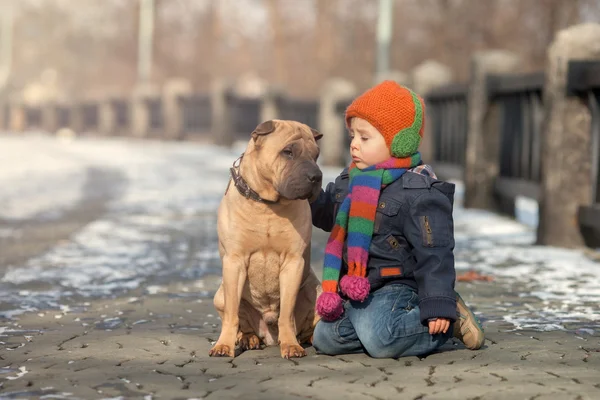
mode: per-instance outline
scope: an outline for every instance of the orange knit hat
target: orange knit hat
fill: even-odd
[[[392,156],[399,158],[408,157],[417,152],[424,131],[425,107],[422,98],[409,89],[393,81],[386,80],[373,87],[355,99],[347,108],[345,117],[348,128],[352,117],[358,117],[367,121],[372,125],[383,135]]]

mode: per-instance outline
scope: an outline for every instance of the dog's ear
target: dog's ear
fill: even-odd
[[[322,138],[323,135],[318,131],[315,129],[311,128],[312,134],[313,132],[313,136],[315,140],[316,141],[317,141]]]
[[[251,134],[251,136],[254,140],[255,141],[261,136],[263,136],[273,132],[275,129],[275,122],[271,120],[260,123]]]

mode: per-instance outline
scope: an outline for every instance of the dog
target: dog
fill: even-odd
[[[312,219],[308,199],[318,197],[322,183],[322,173],[316,162],[319,155],[317,141],[322,137],[321,133],[299,122],[278,120],[260,123],[253,132],[247,148],[231,169],[231,178],[219,207],[217,220],[220,257],[222,261],[223,278],[213,302],[221,317],[222,327],[218,341],[209,352],[209,356],[224,356],[235,357],[237,343],[240,350],[259,349],[262,343],[268,346],[279,343],[282,358],[302,357],[307,354],[300,344],[310,342],[318,317],[315,311],[315,303],[322,290],[319,281],[310,265],[310,246]]]

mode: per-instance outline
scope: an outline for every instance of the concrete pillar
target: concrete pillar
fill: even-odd
[[[228,146],[232,145],[234,136],[232,130],[230,114],[226,98],[229,85],[227,81],[220,79],[212,80],[211,87],[211,125],[212,123],[211,132],[215,144]]]
[[[350,103],[357,94],[357,90],[354,84],[341,78],[334,78],[326,81],[321,90],[319,108],[319,120],[317,129],[324,135],[319,143],[321,153],[320,157],[320,161],[323,165],[330,166],[341,166],[345,164],[345,158],[350,149],[346,144],[346,133],[344,118],[344,112],[336,109],[339,102],[345,102]]]
[[[184,130],[183,111],[180,106],[179,99],[182,96],[186,96],[192,94],[192,85],[187,79],[175,78],[169,80],[164,84],[162,94],[162,104],[164,116],[164,120],[165,136],[167,139],[176,140],[182,139],[184,135]]]
[[[2,98],[2,94],[0,91],[0,131],[3,131],[8,129],[9,117],[9,106],[7,102]]]
[[[112,96],[106,96],[98,102],[98,130],[101,135],[112,136],[116,134],[116,117],[114,109],[112,105]]]
[[[25,109],[24,105],[20,102],[11,102],[9,105],[10,109],[9,114],[10,112],[9,125],[8,129],[13,132],[23,132],[25,129],[26,118],[25,113]]]
[[[410,84],[409,75],[401,71],[395,70],[391,70],[386,72],[376,74],[375,79],[374,85],[375,85],[385,80],[391,80],[397,82],[398,84],[406,86]]]
[[[600,60],[600,24],[587,23],[559,31],[548,50],[548,64],[544,94],[544,122],[542,128],[542,162],[538,234],[538,243],[572,248],[584,246],[584,241],[580,232],[577,216],[579,206],[590,204],[592,199],[591,164],[592,160],[591,141],[591,115],[586,102],[577,97],[567,95],[566,89],[569,60]]]
[[[262,101],[261,106],[260,116],[259,120],[262,122],[271,120],[278,119],[280,114],[278,108],[279,99],[284,95],[282,90],[275,86],[270,86],[265,89],[261,98]]]
[[[157,90],[152,86],[148,85],[140,85],[134,89],[131,99],[130,113],[131,113],[131,136],[142,138],[148,136],[150,125],[150,116],[149,109],[146,103],[147,99],[153,96],[157,96],[158,94]]]
[[[436,88],[449,84],[453,82],[453,76],[450,68],[438,62],[431,60],[427,60],[414,68],[410,75],[410,88],[423,98],[431,91]],[[425,132],[419,147],[423,160],[427,163],[433,161],[433,142],[431,126],[431,117],[426,108]]]
[[[517,55],[503,50],[491,50],[474,54],[471,63],[471,73],[468,96],[468,123],[466,157],[464,177],[465,182],[465,207],[494,210],[498,208],[494,194],[494,182],[499,172],[500,124],[499,125],[500,111],[499,106],[490,106],[487,79],[488,75],[497,74],[506,74],[519,72],[521,62]]]

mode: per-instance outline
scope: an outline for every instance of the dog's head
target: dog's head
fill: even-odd
[[[267,181],[280,196],[288,200],[305,199],[318,195],[322,184],[322,173],[316,162],[319,155],[319,149],[316,141],[323,137],[319,132],[299,122],[283,120],[271,120],[259,124],[251,134],[252,138],[248,150],[252,156],[256,171],[260,176],[261,180]]]

